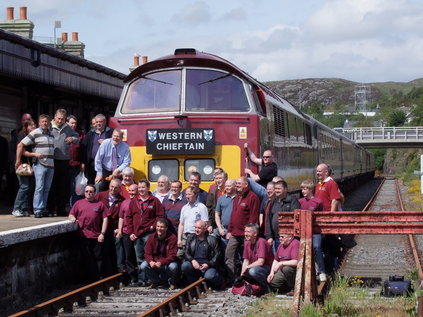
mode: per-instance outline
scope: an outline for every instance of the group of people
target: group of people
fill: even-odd
[[[38,127],[30,114],[26,113],[21,117],[21,127],[17,130],[12,131],[10,146],[11,152],[15,154],[14,165],[16,169],[25,164],[30,165],[32,173],[28,174],[18,175],[19,186],[13,208],[12,214],[18,217],[28,216],[33,212],[36,218],[47,216],[68,216],[68,206],[72,207],[78,199],[83,198],[75,192],[75,179],[80,172],[85,173],[89,183],[96,185],[97,190],[106,190],[108,185],[107,178],[120,176],[124,168],[129,167],[131,160],[128,144],[122,142],[123,132],[118,129],[113,130],[106,125],[106,117],[101,114],[96,115],[92,120],[90,129],[86,134],[77,128],[77,117],[68,114],[65,109],[57,109],[52,119],[47,115],[43,114],[38,117]]]
[[[261,184],[258,192],[255,188],[257,181],[251,177],[243,176],[236,179],[228,179],[227,173],[219,168],[214,171],[214,183],[207,192],[200,188],[201,174],[195,171],[190,174],[188,187],[182,191],[182,183],[178,180],[169,181],[166,175],[159,176],[156,190],[150,192],[150,182],[145,179],[134,182],[134,170],[129,167],[122,171],[122,180],[113,177],[108,190],[95,194],[95,186],[87,184],[84,200],[77,201],[70,211],[69,219],[79,224],[80,234],[93,277],[107,276],[117,271],[124,272],[128,279],[128,284],[155,288],[162,284],[172,289],[204,277],[212,287],[221,288],[230,285],[239,277],[249,282],[260,286],[262,292],[272,291],[286,293],[293,290],[299,253],[299,241],[291,234],[280,234],[278,228],[278,212],[298,209],[327,210],[337,207],[341,198],[337,185],[330,176],[330,167],[321,163],[315,171],[319,182],[314,192],[314,183],[305,180],[301,185],[303,196],[300,200],[288,193],[287,183],[275,174],[264,188]],[[326,274],[320,235],[313,236],[319,281],[326,281]],[[263,167],[273,163],[272,151],[266,151],[267,161]]]
[[[52,120],[46,115],[40,115],[37,128],[33,119],[26,113],[22,118],[22,127],[18,133],[15,167],[25,162],[33,165],[34,176],[19,176],[20,185],[13,212],[18,217],[30,213],[31,183],[34,177],[33,212],[37,218],[50,214],[66,215],[66,202],[70,204],[69,220],[78,223],[81,245],[91,279],[96,279],[110,275],[118,271],[124,272],[130,285],[140,285],[152,288],[164,285],[174,288],[203,277],[215,288],[231,285],[238,277],[260,286],[262,291],[290,292],[294,288],[295,275],[299,252],[299,241],[290,234],[280,234],[278,227],[278,212],[299,209],[322,211],[337,211],[342,196],[327,164],[319,164],[316,169],[316,175],[319,182],[316,187],[311,181],[304,181],[301,185],[303,198],[299,199],[288,193],[288,185],[277,173],[278,169],[271,150],[264,151],[262,158],[258,158],[245,143],[248,161],[245,175],[235,179],[228,179],[228,174],[218,167],[214,172],[214,182],[207,191],[200,188],[201,174],[193,170],[189,177],[189,186],[183,190],[180,180],[169,180],[165,174],[158,178],[156,190],[150,192],[150,182],[146,179],[134,181],[134,170],[130,167],[131,157],[128,145],[122,141],[123,133],[118,129],[114,130],[106,126],[106,118],[100,114],[93,118],[92,129],[85,134],[77,130],[77,119],[58,108]],[[325,281],[327,275],[322,247],[322,236],[317,234],[312,237],[319,281]],[[82,196],[76,196],[74,179],[82,170],[89,180]],[[256,174],[248,167],[250,162],[260,166],[260,171]]]

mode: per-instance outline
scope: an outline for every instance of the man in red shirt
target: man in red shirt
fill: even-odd
[[[109,276],[117,272],[117,267],[122,268],[125,266],[125,259],[122,240],[118,237],[116,237],[118,230],[119,214],[122,202],[125,200],[121,195],[121,181],[118,179],[113,179],[109,184],[109,189],[98,193],[95,197],[95,199],[102,202],[109,209],[108,216],[108,226],[106,232],[104,247],[104,264],[105,270]]]
[[[177,244],[177,236],[168,230],[169,224],[168,220],[164,218],[159,218],[156,223],[156,232],[150,235],[145,246],[145,260],[141,266],[141,270],[145,272],[146,277],[149,281],[151,283],[150,288],[155,288],[160,284],[164,284],[169,283],[171,290],[175,289],[179,273],[178,263],[176,262]]]
[[[259,232],[259,226],[255,223],[245,225],[245,243],[243,255],[244,260],[242,265],[241,276],[246,280],[252,284],[256,284],[260,286],[263,293],[267,292],[268,288],[267,277],[269,274],[274,257],[270,246],[265,239],[258,236]]]
[[[155,225],[157,220],[164,217],[164,209],[158,198],[154,197],[149,190],[150,188],[150,181],[143,179],[138,182],[138,197],[135,198],[130,202],[128,211],[125,215],[126,225],[127,223],[127,229],[130,240],[134,242],[137,261],[139,268],[144,260],[144,249],[147,241],[151,233],[155,232]],[[139,272],[138,280],[142,285],[146,283],[143,272]]]
[[[97,280],[106,275],[103,269],[103,244],[105,239],[106,229],[108,224],[107,217],[108,209],[103,203],[95,199],[95,188],[92,184],[85,187],[85,199],[78,200],[71,209],[69,216],[69,221],[78,223],[79,231],[81,238],[81,246],[83,254],[84,254],[83,259],[88,262],[86,266],[89,276],[93,281]],[[83,264],[81,267],[85,267]]]
[[[295,283],[296,268],[298,263],[299,253],[299,249],[300,245],[298,240],[294,239],[294,236],[289,234],[279,234],[280,244],[277,250],[272,266],[270,273],[267,278],[267,280],[270,284],[270,288],[274,291],[284,293],[288,292],[294,289]]]
[[[244,240],[244,229],[246,224],[253,223],[259,224],[260,205],[259,198],[250,190],[248,180],[246,177],[239,177],[236,183],[237,196],[234,198],[233,207],[227,234],[225,238],[229,240],[225,252],[225,261],[228,271],[228,278],[231,283],[237,275],[236,272],[236,266],[237,254],[241,253]]]
[[[341,195],[337,183],[330,176],[332,172],[331,168],[326,163],[322,163],[317,166],[316,171],[316,176],[319,181],[316,186],[315,193],[315,197],[320,199],[323,201],[324,211],[338,211],[338,206],[341,199]]]

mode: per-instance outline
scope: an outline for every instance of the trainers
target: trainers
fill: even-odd
[[[151,289],[155,289],[159,286],[156,284],[151,284],[146,288]]]
[[[327,281],[327,277],[325,273],[321,273],[320,272],[319,277],[320,282],[325,282]]]
[[[35,214],[35,218],[42,218],[43,216],[41,212],[36,212]]]
[[[169,290],[175,290],[176,288],[176,286],[171,284],[169,287]]]
[[[18,210],[15,210],[14,213],[15,216],[18,217],[24,217],[24,213]]]

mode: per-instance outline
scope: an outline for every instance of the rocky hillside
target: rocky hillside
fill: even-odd
[[[423,153],[423,150],[419,149],[389,149],[386,153],[384,162],[383,173],[387,175],[394,175],[407,171],[412,174],[414,170],[420,170],[420,157]]]
[[[357,85],[362,84],[356,82],[335,78],[317,78],[313,79],[307,79],[291,80],[267,82],[266,85],[292,103],[297,106],[305,106],[316,103],[325,105],[329,108],[338,103],[345,105],[353,105],[355,100],[354,90]],[[375,101],[384,96],[388,97],[400,92],[406,94],[414,87],[423,87],[423,78],[404,83],[400,82],[367,83],[371,88],[371,100]]]

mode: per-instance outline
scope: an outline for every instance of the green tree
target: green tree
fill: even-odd
[[[406,120],[406,114],[404,111],[400,110],[395,110],[389,115],[388,120],[388,126],[393,127],[399,126],[403,126],[405,124]]]

